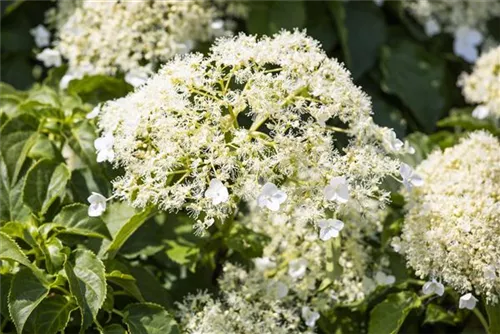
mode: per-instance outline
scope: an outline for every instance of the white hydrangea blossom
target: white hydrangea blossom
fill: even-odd
[[[487,32],[487,28],[486,24],[491,18],[500,17],[500,3],[497,1],[486,1],[464,0],[451,1],[447,0],[410,0],[401,2],[417,20],[423,25],[428,36],[432,36],[442,31],[453,35],[455,39],[454,44],[454,52],[459,56],[472,63],[477,57],[477,48],[484,40],[488,41],[492,39],[490,36],[484,36]]]
[[[165,210],[189,209],[195,216],[204,211],[206,219],[225,219],[235,210],[240,201],[257,202],[269,214],[278,210],[301,221],[316,222],[325,218],[326,209],[334,213],[350,202],[364,203],[368,198],[377,198],[382,205],[389,195],[379,186],[387,175],[398,175],[399,161],[387,155],[384,143],[393,131],[376,126],[372,121],[370,100],[352,81],[349,73],[336,60],[328,58],[316,41],[301,32],[282,32],[271,37],[240,36],[218,39],[208,56],[195,54],[179,57],[169,62],[145,84],[127,97],[109,102],[101,108],[98,125],[104,135],[113,134],[114,163],[124,168],[125,175],[114,182],[115,194],[137,208],[153,203]],[[203,196],[213,178],[221,181],[228,190],[229,199],[215,205],[211,199]],[[340,144],[337,139],[339,132],[346,136],[348,144]],[[326,186],[335,186],[326,195],[333,197],[325,198],[324,191]],[[331,180],[337,177],[345,181],[332,185]],[[320,117],[335,125],[320,124]]]
[[[157,0],[145,1],[118,1],[69,0],[59,2],[58,12],[51,11],[47,15],[47,22],[58,29],[54,46],[68,62],[70,72],[90,74],[101,74],[114,75],[119,72],[124,73],[130,84],[139,85],[150,72],[144,70],[138,71],[145,64],[151,64],[155,67],[177,54],[189,52],[198,42],[208,41],[217,36],[231,33],[228,29],[230,22],[221,19],[227,15],[245,15],[245,6],[240,3],[227,3],[221,0],[216,2],[199,0],[187,1],[161,1]],[[219,22],[214,28],[214,22]]]
[[[408,265],[415,270],[417,276],[437,278],[461,293],[471,292],[482,296],[489,302],[497,303],[500,293],[500,245],[498,241],[500,237],[499,221],[500,213],[500,143],[496,138],[485,132],[475,132],[455,146],[447,149],[443,152],[435,151],[416,169],[425,179],[425,184],[413,190],[413,196],[410,197],[401,239],[401,248],[405,253]]]
[[[495,118],[500,118],[500,46],[499,46],[483,54],[476,62],[473,70],[471,74],[464,73],[459,77],[458,85],[462,88],[462,92],[467,102],[478,105],[474,111],[474,117],[481,119],[491,116]]]

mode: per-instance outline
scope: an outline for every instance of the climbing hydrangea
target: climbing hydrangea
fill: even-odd
[[[455,146],[442,151],[433,152],[416,170],[426,181],[421,187],[415,188],[408,204],[408,211],[403,229],[400,251],[405,253],[409,266],[415,270],[417,276],[438,279],[462,293],[469,292],[484,296],[488,302],[497,302],[500,294],[500,226],[499,222],[500,212],[500,143],[495,137],[484,132],[475,132]]]
[[[454,1],[440,0],[411,0],[401,2],[424,27],[426,34],[432,36],[437,34],[442,31],[454,35],[454,53],[470,62],[474,62],[478,55],[477,47],[484,43],[487,45],[491,43],[492,38],[487,35],[487,23],[491,19],[500,17],[500,3],[496,1],[485,1],[463,0]]]
[[[69,73],[77,77],[86,74],[103,74],[114,75],[118,72],[125,72],[127,81],[134,85],[141,84],[157,66],[179,53],[189,52],[199,42],[208,41],[214,37],[228,33],[232,22],[223,20],[227,15],[240,16],[245,15],[245,8],[241,3],[221,1],[204,1],[200,0],[188,1],[121,1],[115,0],[107,1],[78,0],[76,1],[59,1],[59,12],[49,12],[47,21],[57,28],[57,34],[54,46],[69,63]]]
[[[484,118],[488,116],[492,116],[496,118],[500,118],[500,46],[499,46],[482,55],[474,66],[473,72],[469,74],[463,73],[458,82],[462,89],[463,94],[466,100],[470,103],[479,104],[474,111],[474,116],[478,118]]]
[[[370,99],[352,83],[349,73],[336,60],[328,58],[316,41],[301,32],[283,32],[270,37],[258,38],[241,34],[237,37],[218,39],[208,55],[192,54],[176,58],[168,63],[144,85],[126,97],[105,104],[99,114],[99,127],[106,144],[98,140],[100,156],[123,168],[126,175],[114,181],[115,195],[138,208],[153,204],[164,210],[188,209],[196,216],[203,212],[202,219],[227,219],[242,200],[257,203],[264,212],[279,211],[300,221],[315,222],[328,218],[326,212],[336,212],[348,202],[363,203],[368,199],[377,198],[382,205],[389,195],[379,187],[387,175],[398,175],[399,162],[385,152],[403,152],[401,145],[388,145],[394,142],[393,130],[376,126],[372,120]]]

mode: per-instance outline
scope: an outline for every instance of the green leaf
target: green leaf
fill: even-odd
[[[347,65],[355,80],[375,65],[381,47],[387,38],[387,30],[382,10],[373,3],[356,1],[352,2],[342,2],[330,1],[328,4],[336,22],[342,48]]]
[[[45,257],[46,268],[49,273],[54,274],[61,270],[69,252],[69,250],[65,251],[64,247],[62,243],[58,238],[53,237],[48,240],[44,240],[41,246],[42,251]]]
[[[94,142],[96,138],[96,131],[92,125],[87,121],[83,121],[70,129],[70,132],[68,136],[68,144],[79,157],[88,165],[94,170],[98,165],[96,159],[96,151],[94,147]]]
[[[338,35],[344,56],[344,61],[348,67],[351,65],[351,56],[349,53],[349,42],[348,33],[345,22],[346,18],[346,12],[343,0],[327,0],[327,4],[330,11],[335,20],[335,26],[337,29],[337,35]]]
[[[10,316],[8,306],[8,297],[12,279],[13,276],[9,275],[0,275],[0,314],[1,314],[3,318],[10,318]]]
[[[0,232],[0,260],[9,260],[17,262],[27,267],[32,270],[35,275],[44,282],[46,282],[42,272],[37,267],[33,265],[22,251],[15,241],[10,238],[6,233]]]
[[[444,323],[453,326],[459,324],[463,317],[459,316],[458,314],[454,313],[449,310],[447,310],[440,306],[435,304],[429,304],[426,308],[424,324],[429,324]]]
[[[31,315],[26,324],[26,332],[32,333],[55,334],[63,330],[67,325],[70,319],[71,312],[77,308],[77,307],[73,299],[59,295],[51,295],[44,299]]]
[[[63,162],[64,159],[53,141],[49,140],[46,136],[41,135],[37,137],[37,138],[34,144],[31,148],[27,156],[30,158],[35,160],[46,159]]]
[[[330,17],[327,5],[324,1],[305,1],[306,9],[306,17],[307,15],[306,26],[308,35],[319,41],[326,52],[331,51],[338,41],[333,22]]]
[[[28,172],[23,191],[23,202],[35,213],[43,215],[48,210],[50,206],[58,197],[63,198],[67,182],[70,178],[70,172],[65,164],[58,164],[50,160],[42,159],[32,166]]]
[[[122,288],[132,296],[138,300],[144,303],[144,299],[141,293],[137,286],[135,278],[131,275],[125,274],[117,270],[113,270],[111,273],[106,275],[106,279],[110,282],[119,286]]]
[[[126,307],[124,311],[124,316],[123,320],[126,324],[130,333],[131,334],[175,334],[180,333],[178,326],[173,317],[161,306],[151,303],[138,303],[136,304],[131,304]]]
[[[300,28],[304,26],[306,17],[305,16],[305,9],[303,1],[253,1],[248,3],[250,8],[250,13],[248,17],[247,24],[248,31],[252,34],[261,34],[268,35],[276,33],[283,29],[291,30],[294,28]]]
[[[391,294],[382,302],[373,308],[370,314],[369,328],[368,333],[371,334],[394,334],[398,332],[411,310],[420,307],[421,301],[415,293],[408,291],[402,291],[402,292]]]
[[[19,334],[23,332],[23,329],[29,317],[35,309],[49,293],[49,288],[40,281],[33,273],[33,272],[27,269],[22,269],[13,278],[9,295],[9,312]]]
[[[15,184],[17,182],[19,174],[29,151],[36,141],[38,125],[38,120],[26,114],[22,114],[7,121],[3,126],[0,132],[0,152],[6,167],[7,176],[11,185]]]
[[[400,98],[402,102],[409,107],[413,115],[423,129],[430,132],[435,129],[437,120],[439,119],[448,103],[447,91],[446,90],[449,85],[446,74],[447,70],[445,61],[441,58],[426,51],[424,47],[411,42],[407,40],[401,40],[390,46],[383,47],[382,51],[381,68],[383,75],[383,83],[382,88],[388,93],[394,94]]]
[[[100,332],[103,334],[127,334],[126,330],[120,325],[118,324],[111,324],[111,325],[104,327],[102,331]]]
[[[485,307],[488,315],[489,329],[489,334],[500,334],[500,303],[495,303],[497,304],[485,303]]]
[[[103,263],[91,252],[87,250],[76,250],[74,253],[75,262],[74,267],[68,260],[64,266],[71,292],[75,297],[78,305],[81,311],[82,318],[81,329],[83,333],[92,323],[96,318],[98,311],[102,306],[106,297],[106,290],[105,269]]]
[[[83,204],[75,203],[64,207],[54,219],[53,222],[66,228],[61,232],[66,233],[78,234],[80,235],[94,237],[111,239],[111,236],[103,220],[98,217],[88,217],[88,206]]]
[[[19,221],[24,221],[28,219],[30,215],[30,211],[24,204],[22,200],[22,191],[25,179],[24,177],[12,186],[10,185],[7,177],[3,177],[6,175],[6,167],[1,158],[0,159],[0,170],[2,176],[0,180],[0,222]]]
[[[262,256],[263,249],[268,242],[270,241],[270,237],[260,233],[255,232],[248,228],[240,224],[235,224],[231,230],[229,237],[228,235],[227,245],[229,248],[234,250],[239,253],[244,257],[249,259]]]
[[[493,121],[488,119],[484,120],[477,119],[471,115],[472,108],[466,108],[462,109],[452,109],[449,116],[441,120],[436,124],[440,127],[457,127],[469,131],[486,130],[497,136],[500,135],[500,131],[495,125]]]
[[[331,239],[328,243],[326,250],[327,263],[325,268],[328,274],[329,279],[333,280],[337,280],[342,275],[343,269],[339,262],[340,257],[341,253],[341,237]]]
[[[147,207],[142,211],[135,214],[123,223],[118,230],[113,236],[113,240],[108,246],[105,251],[105,254],[109,260],[110,259],[114,258],[117,253],[127,240],[155,211],[153,207]]]
[[[169,248],[166,251],[167,256],[173,261],[181,265],[186,266],[192,271],[194,271],[196,264],[200,254],[200,249],[194,245],[183,245],[173,240],[168,240],[167,244]]]
[[[100,75],[94,76],[86,76],[81,79],[71,81],[68,86],[67,91],[70,94],[76,94],[85,102],[93,104],[97,104],[100,102],[106,101],[125,96],[128,93],[133,90],[133,87],[127,83],[122,79]]]

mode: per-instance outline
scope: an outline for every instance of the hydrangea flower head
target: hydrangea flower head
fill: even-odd
[[[218,36],[230,33],[228,27],[229,21],[223,20],[226,15],[241,17],[246,16],[246,6],[238,2],[192,0],[188,1],[162,0],[140,1],[118,1],[68,0],[59,2],[58,11],[48,13],[48,22],[57,28],[56,38],[54,45],[64,58],[68,60],[69,72],[89,75],[102,74],[113,75],[122,72],[129,83],[135,86],[141,85],[151,73],[144,64],[152,65],[153,68],[178,54],[190,52],[198,42],[206,42]]]
[[[104,137],[113,135],[113,145],[101,145],[100,152],[114,152],[113,162],[125,170],[125,176],[114,181],[115,194],[137,207],[154,204],[165,210],[189,209],[195,216],[204,211],[206,218],[224,219],[235,210],[241,200],[258,204],[266,213],[281,212],[315,224],[326,217],[326,211],[335,211],[351,202],[362,202],[368,198],[377,197],[382,206],[389,194],[379,187],[385,176],[398,174],[399,162],[386,153],[384,142],[387,130],[372,123],[370,99],[353,84],[349,73],[336,60],[328,58],[317,42],[303,33],[283,31],[271,37],[240,36],[218,39],[208,56],[193,54],[178,57],[168,63],[146,83],[124,98],[109,102],[100,108],[98,123]],[[228,194],[215,206],[212,195],[206,196],[214,178],[227,187]],[[348,136],[348,145],[336,146],[339,132]],[[334,125],[321,124],[320,118]]]
[[[405,255],[409,266],[421,277],[433,277],[453,288],[460,293],[470,292],[483,297],[489,302],[497,302],[500,295],[499,263],[500,253],[500,232],[498,219],[500,215],[500,141],[486,132],[474,132],[458,144],[443,151],[434,151],[415,170],[427,180],[421,187],[415,188],[409,202],[401,239],[401,248]],[[425,291],[439,293],[444,288],[435,281],[424,284]]]
[[[462,92],[467,102],[479,105],[473,110],[473,116],[479,119],[483,119],[487,117],[500,118],[500,46],[498,46],[481,55],[475,64],[471,74],[463,73],[459,79],[458,85],[462,87]]]

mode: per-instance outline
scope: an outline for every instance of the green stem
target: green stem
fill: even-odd
[[[121,311],[120,311],[116,309],[112,309],[112,312],[122,317],[123,319],[124,315]]]
[[[490,333],[489,329],[489,325],[486,319],[483,315],[478,308],[479,307],[474,307],[474,309],[472,311],[476,316],[478,318],[482,325],[485,329],[487,333]]]

